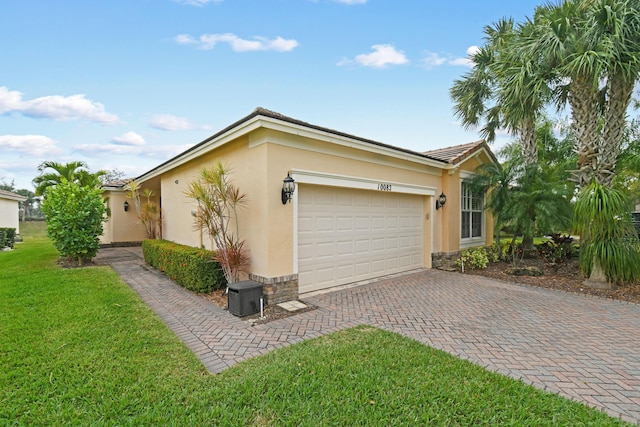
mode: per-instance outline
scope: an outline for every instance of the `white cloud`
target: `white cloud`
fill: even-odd
[[[117,116],[106,112],[103,104],[95,102],[86,98],[84,94],[78,94],[65,97],[57,95],[47,96],[25,101],[22,100],[22,93],[15,91],[11,91],[6,87],[0,87],[0,114],[5,114],[17,112],[29,117],[36,118],[47,118],[55,120],[78,120],[82,119],[107,124],[112,124],[119,121]]]
[[[335,0],[336,2],[345,4],[350,5],[360,4],[364,4],[368,1],[366,0]]]
[[[135,132],[131,131],[125,133],[118,137],[113,137],[112,140],[113,144],[119,145],[132,146],[140,146],[145,145],[145,141],[143,137]]]
[[[187,34],[180,34],[174,38],[174,41],[179,44],[194,44],[198,42],[191,36],[192,35]]]
[[[0,135],[0,151],[13,151],[36,157],[40,157],[62,153],[61,150],[56,146],[56,142],[50,138],[40,135]]]
[[[467,56],[462,58],[455,58],[449,61],[449,64],[455,66],[465,66],[471,68],[475,65],[472,59],[473,55],[474,55],[481,49],[477,46],[471,46],[466,50]]]
[[[337,64],[340,66],[356,63],[363,66],[375,68],[384,68],[389,65],[400,65],[409,63],[409,60],[405,56],[404,52],[396,50],[391,44],[379,44],[371,46],[374,52],[367,54],[361,54],[356,56],[354,60],[344,59]]]
[[[220,3],[224,0],[174,0],[178,3],[192,6],[196,6],[200,7],[212,2],[216,3]]]
[[[194,144],[182,145],[156,146],[151,145],[142,147],[142,146],[121,145],[111,144],[80,144],[73,147],[76,150],[88,156],[101,155],[105,154],[110,155],[122,155],[133,156],[144,155],[145,158],[152,157],[164,160],[175,156],[192,147]]]
[[[285,39],[279,36],[274,39],[256,36],[251,40],[243,39],[232,33],[225,33],[221,34],[203,34],[197,39],[188,34],[177,35],[174,39],[177,44],[196,44],[200,49],[207,50],[213,49],[218,43],[227,43],[235,52],[260,51],[274,51],[283,52],[290,51],[296,48],[299,44],[295,39]]]
[[[447,59],[441,56],[436,53],[430,52],[425,52],[424,57],[422,60],[422,64],[429,69],[445,64],[447,61]]]
[[[158,115],[155,115],[150,122],[150,126],[158,129],[167,131],[186,130],[192,129],[195,127],[189,119],[175,116],[167,114],[162,114]]]
[[[86,155],[106,153],[108,154],[129,155],[137,155],[142,153],[143,148],[139,146],[124,145],[110,144],[106,145],[92,144],[80,144],[74,146],[73,149],[81,152]]]
[[[159,158],[164,160],[167,159],[172,158],[182,153],[195,145],[196,144],[182,144],[180,145],[173,145],[161,146],[149,147],[145,150],[145,154]]]
[[[428,69],[444,65],[473,67],[474,65],[471,57],[480,50],[478,46],[471,46],[466,50],[467,56],[465,57],[460,57],[456,58],[450,57],[445,57],[433,52],[425,51],[421,62],[424,67]]]
[[[13,111],[18,111],[22,102],[22,93],[15,91],[11,91],[6,87],[2,86],[0,89],[0,114],[4,114]]]

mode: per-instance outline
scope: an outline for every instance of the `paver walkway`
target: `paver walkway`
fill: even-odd
[[[253,327],[206,300],[176,285],[162,274],[143,265],[140,248],[110,248],[100,250],[97,261],[110,264],[120,275],[195,353],[212,373],[218,373],[238,362],[293,343],[364,323],[399,333],[501,373],[604,410],[614,416],[640,424],[640,305],[505,283],[481,277],[431,270],[426,270],[361,286],[303,298],[318,309]]]

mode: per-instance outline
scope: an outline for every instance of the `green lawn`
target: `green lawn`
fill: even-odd
[[[355,328],[285,348],[248,361],[215,376],[209,375],[199,361],[111,269],[102,267],[62,270],[56,265],[56,253],[44,234],[33,225],[21,228],[25,242],[17,245],[15,251],[0,253],[0,425],[256,425],[328,426],[411,425],[551,425],[621,425],[625,424],[589,408],[485,370],[401,336],[369,327]]]

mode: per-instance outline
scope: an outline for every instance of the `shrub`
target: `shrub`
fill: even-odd
[[[95,257],[99,248],[99,238],[103,232],[103,223],[106,219],[106,208],[102,198],[102,191],[100,187],[83,186],[62,178],[62,182],[48,188],[46,197],[41,208],[47,219],[47,232],[61,256],[75,259],[81,265]]]
[[[6,247],[13,248],[16,236],[16,228],[0,228],[0,249]]]
[[[504,248],[502,248],[502,250],[499,249],[495,242],[491,245],[491,247],[486,250],[488,262],[493,263],[498,262],[503,256],[504,255],[500,252],[504,252]]]
[[[142,245],[145,262],[151,266],[165,273],[169,277],[180,285],[194,292],[207,293],[226,286],[224,274],[219,264],[215,259],[215,253],[209,250],[191,247],[164,240],[145,240]]]
[[[551,240],[538,245],[537,248],[539,255],[547,264],[558,265],[566,262],[574,256],[574,239],[570,236],[558,234],[550,235]]]
[[[461,256],[456,262],[459,267],[469,269],[485,269],[489,262],[486,250],[482,247],[478,247],[476,248],[472,248],[462,251]]]

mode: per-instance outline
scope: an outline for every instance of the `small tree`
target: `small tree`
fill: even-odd
[[[133,200],[138,218],[145,228],[145,234],[148,239],[156,239],[160,237],[160,225],[161,211],[159,205],[152,200],[154,193],[151,189],[145,188],[141,191],[140,186],[136,181],[132,180],[125,186],[127,198],[128,197]],[[142,200],[143,198],[147,200]]]
[[[99,237],[103,232],[103,223],[106,219],[106,208],[101,196],[102,190],[98,187],[82,186],[63,177],[58,184],[47,189],[47,196],[43,202],[42,209],[47,219],[47,232],[61,256],[77,260],[78,264],[82,265],[91,260],[97,254],[99,247]]]
[[[579,193],[575,207],[574,222],[574,231],[581,236],[580,257],[580,268],[589,279],[586,284],[590,286],[604,286],[607,282],[615,284],[626,282],[634,282],[640,279],[640,242],[631,221],[629,205],[623,193],[618,190],[601,185],[594,180],[591,184]]]
[[[239,227],[237,215],[237,211],[246,201],[246,194],[240,192],[238,188],[233,185],[230,178],[230,170],[218,161],[214,167],[202,169],[197,179],[190,182],[188,187],[184,194],[198,202],[198,209],[194,215],[196,228],[206,230],[216,247],[216,260],[220,263],[228,283],[234,283],[240,281],[240,273],[248,268],[249,260],[244,241],[239,238]]]

